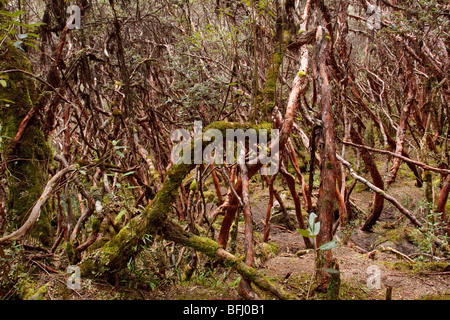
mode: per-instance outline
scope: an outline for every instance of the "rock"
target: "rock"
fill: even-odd
[[[263,242],[258,244],[258,245],[254,247],[255,265],[258,266],[262,265],[268,260],[274,257],[275,257],[278,252],[278,246],[276,243],[272,242],[266,243],[267,242]]]
[[[289,228],[289,224],[286,220],[282,212],[280,212],[273,215],[272,216],[270,220],[270,221],[272,224],[281,225],[287,228]],[[294,228],[294,229],[299,227],[298,226],[296,215],[292,211],[288,211],[288,218],[291,226],[295,227]]]

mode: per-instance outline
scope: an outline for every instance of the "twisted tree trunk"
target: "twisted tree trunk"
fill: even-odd
[[[336,135],[332,111],[331,91],[328,78],[328,70],[326,62],[328,54],[329,42],[329,35],[319,26],[316,37],[317,44],[315,57],[314,72],[319,89],[318,96],[320,97],[319,102],[319,108],[322,115],[323,135],[323,144],[320,150],[322,160],[320,173],[321,181],[317,203],[317,213],[321,226],[320,231],[317,237],[317,247],[332,240],[332,230],[334,218],[334,209],[337,202],[336,195],[336,170],[337,166],[336,155]],[[321,288],[326,289],[328,284],[329,274],[321,268],[333,268],[333,262],[331,250],[325,252],[319,251],[316,263],[317,275],[317,282]]]

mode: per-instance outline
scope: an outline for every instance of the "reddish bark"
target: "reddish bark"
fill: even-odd
[[[385,132],[387,140],[388,147],[392,150],[396,150],[396,143],[394,139],[387,133],[382,124],[381,121],[373,111],[369,107],[364,101],[358,91],[356,87],[350,74],[348,74],[348,80],[350,87],[352,93],[358,102],[358,105],[362,107],[361,111],[366,112],[371,117],[375,124],[381,131]],[[416,178],[417,186],[420,187],[422,186],[421,176],[418,171],[415,165],[410,163],[407,163],[408,166],[414,174]],[[405,157],[410,158],[410,157],[406,151],[402,149],[401,155]]]
[[[249,178],[247,166],[244,164],[240,165],[241,170],[242,184],[242,200],[244,204],[244,208],[243,209],[245,226],[244,227],[244,241],[246,256],[245,263],[250,266],[253,266],[254,261],[253,246],[253,237],[252,218],[250,202],[249,189]]]
[[[233,194],[235,193],[230,193],[230,197],[228,203],[221,226],[219,233],[218,240],[219,245],[226,249],[228,241],[230,229],[234,219],[236,213],[239,207],[239,202],[238,198]],[[234,187],[234,189],[240,197],[242,194],[242,181],[239,177]]]
[[[437,207],[437,212],[441,214],[441,218],[443,222],[447,225],[446,229],[446,233],[450,236],[450,223],[448,217],[446,213],[446,206],[449,193],[450,189],[450,174],[448,174],[442,188],[440,194]]]
[[[216,192],[218,199],[218,203],[219,207],[223,202],[223,199],[220,187],[220,185],[215,168],[214,164],[211,164],[211,174],[213,182]]]
[[[305,202],[305,208],[307,212],[311,212],[312,210],[312,203],[311,196],[308,185],[307,185],[298,165],[298,161],[296,153],[293,145],[291,141],[289,141],[289,148],[287,148],[287,152],[288,154],[295,171],[298,179],[299,179],[302,189],[302,195]]]
[[[181,193],[184,206],[184,211],[182,211],[180,217],[179,216],[181,222],[185,220],[185,214],[183,213],[187,212],[188,206],[188,198],[186,190],[182,182],[180,185],[180,187]]]
[[[347,208],[345,203],[344,198],[340,192],[338,188],[338,186],[336,186],[336,197],[338,201],[339,205],[339,221],[341,226],[345,226],[349,220],[347,212]]]
[[[368,150],[361,148],[360,153],[362,157],[366,167],[368,170],[375,186],[383,190],[384,190],[384,184],[383,179],[372,156]],[[372,211],[366,220],[360,230],[369,231],[379,218],[382,212],[384,203],[384,198],[380,194],[376,193],[374,195],[374,201]],[[352,125],[350,134],[353,142],[359,145],[363,145],[363,141],[362,138],[355,128]]]
[[[265,225],[265,229],[263,239],[264,242],[268,242],[270,231],[270,223],[271,213],[273,205],[274,191],[274,187],[273,187],[276,176],[275,174],[268,182],[269,192],[269,198],[266,215]]]
[[[407,125],[410,112],[416,102],[415,97],[416,93],[415,80],[414,75],[410,69],[408,75],[409,88],[408,93],[407,100],[401,111],[399,124],[397,132],[396,141],[395,153],[400,155],[403,151],[403,146],[405,141],[406,135]],[[386,183],[389,187],[395,180],[397,173],[401,163],[400,159],[396,157],[393,160],[392,166],[390,170],[389,177]],[[408,65],[408,63],[405,64]]]
[[[283,176],[284,177],[289,189],[294,202],[295,209],[297,221],[299,225],[299,228],[304,229],[306,229],[306,226],[304,222],[303,217],[301,210],[301,204],[300,199],[296,191],[295,186],[295,179],[285,168],[281,167],[280,171]],[[303,239],[307,248],[313,248],[311,241],[308,237],[303,237]]]
[[[320,150],[322,160],[320,177],[321,181],[317,203],[317,214],[322,227],[317,237],[317,247],[332,240],[332,231],[334,219],[334,206],[336,202],[336,170],[337,166],[336,153],[336,135],[332,111],[331,91],[328,77],[327,58],[329,55],[329,41],[322,28],[318,27],[316,51],[316,57],[314,67],[314,74],[317,82],[320,114],[322,114],[322,121],[323,127],[322,131],[323,139],[323,145]],[[330,274],[320,269],[325,267],[332,268],[332,255],[331,250],[327,250],[324,255],[317,260],[317,267],[319,270],[317,274],[318,285],[326,288]],[[319,255],[323,254],[319,251]]]

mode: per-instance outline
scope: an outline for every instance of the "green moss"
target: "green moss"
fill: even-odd
[[[327,294],[327,299],[330,300],[339,300],[340,298],[340,287],[341,283],[340,272],[336,272],[338,273],[330,273],[330,276],[328,281]],[[334,262],[332,268],[332,269],[337,270],[339,270],[339,266],[337,262]]]
[[[263,91],[263,98],[264,102],[263,115],[264,118],[268,117],[272,112],[276,102],[277,98],[277,85],[279,73],[282,65],[284,56],[288,45],[292,37],[291,32],[287,29],[283,29],[281,25],[277,25],[277,31],[275,35],[275,44],[274,48],[275,50],[272,55],[272,60],[270,65],[267,70],[266,79]],[[281,33],[280,30],[284,30]]]
[[[163,224],[172,208],[171,207],[173,201],[177,193],[180,184],[195,165],[190,165],[183,164],[179,165],[175,165],[166,173],[166,178],[161,189],[157,194],[150,205],[146,208],[145,212],[130,220],[127,225],[120,230],[112,239],[105,243],[103,247],[88,258],[79,265],[83,275],[91,275],[94,273],[101,273],[111,270],[119,270],[126,266],[127,261],[139,250],[138,241],[146,234],[156,234]]]
[[[192,248],[196,250],[200,251],[206,254],[210,257],[214,257],[217,251],[220,247],[218,243],[213,240],[209,238],[196,236],[192,236],[194,237],[189,238],[187,242],[187,245]]]
[[[260,265],[266,262],[270,258],[275,256],[278,252],[278,246],[276,243],[272,242],[266,243],[267,242],[262,242],[255,246],[254,249],[254,254],[256,259],[257,265]]]
[[[126,220],[128,215],[127,210],[123,209],[125,210],[121,210],[117,215],[114,220],[114,224],[118,226],[124,225],[123,224]],[[99,223],[101,223],[100,220]]]
[[[73,265],[77,264],[80,261],[81,257],[80,253],[76,251],[73,245],[70,241],[67,241],[65,245],[65,252],[67,256],[69,263]]]
[[[47,292],[47,285],[44,285],[40,287],[30,278],[24,275],[18,279],[17,285],[17,289],[20,297],[24,300],[42,300],[45,295]]]
[[[273,54],[272,58],[273,60],[271,65],[269,68],[267,73],[265,86],[263,91],[265,98],[266,102],[264,110],[264,114],[268,115],[271,113],[275,105],[276,99],[276,92],[279,70],[282,63],[283,52],[278,51]]]
[[[203,193],[206,203],[210,203],[214,202],[214,201],[216,198],[216,192],[211,190],[210,190],[203,192]]]
[[[450,293],[443,293],[445,294],[437,295],[425,295],[423,298],[423,300],[450,300]]]
[[[426,273],[441,272],[447,270],[450,264],[441,262],[423,262],[411,263],[404,261],[391,262],[383,261],[379,262],[387,266],[392,269],[397,270],[404,272],[409,272],[413,274],[421,274]]]
[[[92,222],[91,229],[92,227],[92,232],[97,232],[99,231],[101,226],[101,222],[100,220],[95,218]],[[122,210],[121,214],[123,212]],[[117,220],[117,217],[116,218]]]
[[[205,131],[211,129],[216,129],[220,131],[225,138],[226,131],[227,129],[236,130],[240,129],[244,130],[253,129],[257,130],[257,131],[261,129],[265,129],[269,131],[273,128],[272,124],[268,122],[262,122],[261,124],[245,123],[240,123],[224,121],[217,121],[212,123],[205,128]]]
[[[182,182],[195,166],[195,164],[180,164],[172,166],[167,172],[165,180],[161,188],[149,206],[139,215],[129,221],[127,225],[123,228],[99,250],[93,252],[79,265],[83,275],[90,275],[106,273],[112,270],[116,271],[124,267],[131,257],[137,253],[140,249],[139,241],[145,234],[158,234],[165,228],[170,228],[170,230],[163,230],[171,233],[172,240],[183,243],[197,250],[206,253],[209,257],[214,257],[219,246],[216,242],[210,239],[196,236],[188,236],[184,234],[176,228],[171,228],[167,224],[169,214],[172,210],[172,204],[178,193],[179,187]],[[207,130],[212,128],[218,129],[224,132],[227,129],[241,129],[245,130],[250,128],[261,129],[268,129],[273,128],[271,124],[266,123],[256,126],[252,124],[241,124],[222,121],[213,123],[204,129]]]
[[[372,248],[374,248],[378,245],[383,243],[387,241],[391,241],[397,244],[403,241],[414,242],[416,236],[415,229],[408,227],[404,227],[392,229],[386,231],[387,228],[389,228],[389,224],[383,223],[385,224],[381,223],[376,226],[376,229],[385,227],[386,229],[382,230],[383,234],[372,244]]]
[[[13,144],[12,140],[15,136],[22,120],[37,102],[37,94],[34,80],[21,72],[10,73],[6,88],[0,85],[0,114],[1,128],[0,135],[5,137],[0,144],[0,151],[8,158],[8,169],[11,174],[9,181],[9,192],[7,205],[12,227],[16,229],[25,222],[32,207],[39,197],[48,178],[47,168],[52,157],[52,152],[41,129],[42,124],[36,116],[28,124],[18,145]],[[0,66],[1,70],[10,69],[19,69],[32,72],[31,66],[28,60],[12,46],[4,43]],[[48,210],[45,206],[38,221],[31,234],[40,239],[44,245],[51,245],[51,230]]]
[[[353,284],[343,282],[341,285],[340,292],[340,299],[343,300],[366,300],[369,298],[367,292],[360,287],[352,285]]]

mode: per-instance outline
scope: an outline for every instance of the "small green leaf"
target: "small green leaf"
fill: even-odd
[[[304,237],[310,237],[312,236],[309,230],[299,229],[298,228],[298,232]]]
[[[116,153],[118,155],[123,158],[124,157],[125,157],[123,153],[122,152],[117,150]]]
[[[314,235],[318,235],[318,234],[320,231],[320,222],[317,222],[313,224],[313,230],[312,234]]]
[[[323,270],[331,274],[339,274],[340,272],[340,271],[335,269],[329,268],[321,268],[321,270]]]
[[[34,44],[29,42],[25,42],[26,45],[31,47],[39,51],[41,50]]]
[[[326,251],[324,250],[329,250],[334,248],[338,246],[337,245],[336,240],[333,240],[331,241],[321,245],[319,248],[319,250]]]
[[[314,212],[311,212],[309,216],[308,223],[311,228],[313,228],[314,222],[315,224],[315,218],[316,220],[317,216]]]
[[[39,35],[34,33],[27,33],[27,36],[30,37],[39,38]]]
[[[7,82],[6,81],[2,79],[1,81],[0,79],[0,85],[4,86],[2,87],[7,87]]]
[[[27,38],[28,36],[28,34],[18,34],[18,38],[22,40]]]
[[[12,16],[15,17],[17,17],[24,13],[24,11],[20,10],[18,10],[14,12]]]
[[[134,174],[134,171],[129,171],[131,172],[128,172],[122,175],[122,179],[123,178],[129,175]]]
[[[192,191],[196,190],[197,188],[197,180],[194,178],[191,184],[189,189]]]
[[[15,43],[14,41],[14,46],[17,48],[19,48],[23,42],[24,41],[16,41]]]
[[[36,23],[28,25],[30,27],[36,27],[44,25],[46,25],[46,23]]]

